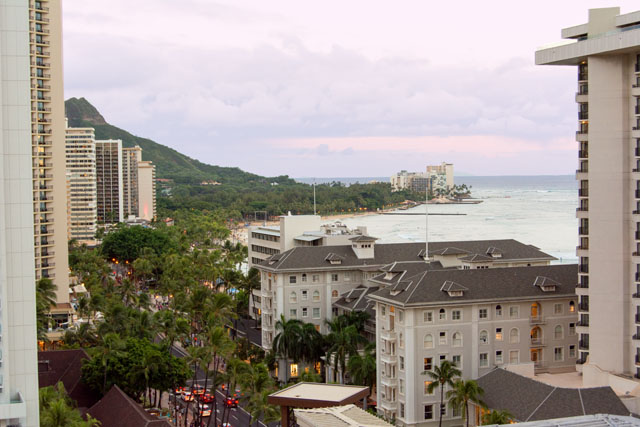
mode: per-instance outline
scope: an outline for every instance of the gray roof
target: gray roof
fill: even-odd
[[[430,255],[453,255],[467,254],[471,253],[467,250],[462,249],[455,247],[446,247],[434,250],[430,250]]]
[[[340,299],[333,303],[333,305],[350,311],[366,311],[374,318],[375,314],[373,310],[373,303],[365,297],[379,288],[375,287],[366,287],[360,286],[343,294]]]
[[[604,387],[573,389],[555,387],[511,372],[500,368],[496,368],[478,379],[477,383],[485,390],[482,398],[490,409],[508,410],[519,421],[532,421],[566,417],[596,414],[629,415],[629,411],[610,387]]]
[[[398,261],[421,261],[420,252],[424,253],[425,243],[417,243],[400,243],[376,244],[374,248],[375,257],[367,259],[358,259],[350,245],[303,247],[296,247],[282,253],[279,257],[273,256],[262,262],[256,266],[273,271],[330,268],[334,269],[337,267],[326,261],[326,257],[332,253],[342,257],[341,268],[348,268],[377,265],[381,266]],[[494,259],[494,263],[518,260],[556,260],[553,256],[549,255],[530,245],[527,245],[512,239],[500,240],[463,241],[445,242],[429,242],[430,253],[441,250],[445,252],[462,250],[466,253],[484,254],[491,246],[499,246],[503,252],[503,256],[499,261]]]
[[[377,238],[370,236],[360,235],[349,239],[350,241],[357,242],[366,242],[378,240]]]
[[[305,241],[313,241],[322,239],[322,236],[310,235],[303,234],[294,238],[294,240]]]
[[[382,288],[369,296],[369,298],[392,301],[400,305],[417,305],[479,300],[492,300],[522,298],[543,298],[551,296],[573,296],[578,276],[578,267],[575,263],[558,265],[481,269],[431,270],[404,278],[402,289],[397,286],[393,288]],[[554,291],[544,291],[538,286],[533,286],[539,276],[543,276],[560,284]],[[441,289],[448,282],[454,282],[465,289],[462,296],[452,297]]]
[[[460,258],[461,261],[470,262],[482,262],[493,261],[494,259],[485,255],[479,254],[473,254]]]
[[[630,416],[626,416],[603,414],[597,414],[595,415],[586,415],[580,416],[559,418],[522,423],[518,423],[519,427],[640,427],[640,419]]]

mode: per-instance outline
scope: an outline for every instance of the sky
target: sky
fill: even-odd
[[[63,0],[65,97],[86,97],[111,124],[170,147],[206,163],[236,167],[266,176],[324,177],[388,176],[400,170],[422,171],[427,164],[454,163],[456,172],[477,175],[534,175],[574,173],[577,166],[577,144],[574,137],[577,126],[576,71],[573,67],[533,65],[536,48],[560,41],[560,28],[586,23],[588,8],[620,6],[623,14],[639,9],[637,1],[547,0],[528,2],[508,0],[435,2],[423,0],[266,0]]]

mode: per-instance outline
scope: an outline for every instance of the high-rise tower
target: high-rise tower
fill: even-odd
[[[579,244],[576,252],[580,260],[578,294],[580,319],[578,324],[580,360],[585,386],[610,384],[621,392],[631,391],[637,384],[632,378],[640,378],[640,11],[621,15],[619,8],[590,9],[588,23],[563,29],[562,37],[569,40],[564,44],[536,51],[536,64],[575,66],[577,70],[576,99],[578,106],[577,127],[579,203],[576,214],[579,221]]]
[[[96,169],[97,191],[97,217],[99,222],[110,223],[124,222],[123,197],[122,146],[122,140],[101,140],[96,142]]]
[[[138,164],[141,160],[142,149],[138,146],[133,147],[122,148],[122,152],[123,196],[123,211],[125,219],[132,215],[136,218],[138,215],[139,196],[138,181]]]

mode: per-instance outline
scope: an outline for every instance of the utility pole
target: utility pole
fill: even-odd
[[[428,223],[428,215],[429,187],[428,182],[425,188],[425,239],[426,237],[425,246],[425,260],[428,264],[429,260],[429,256],[428,254],[429,246]],[[427,170],[427,181],[429,175]]]
[[[314,178],[313,187],[313,204],[314,208],[313,210],[315,216],[316,214],[316,183]]]

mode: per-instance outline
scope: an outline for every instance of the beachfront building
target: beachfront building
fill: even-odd
[[[438,422],[440,407],[440,393],[428,393],[429,377],[420,373],[432,370],[444,360],[454,362],[466,380],[477,378],[497,367],[503,367],[530,376],[540,372],[575,371],[578,341],[576,333],[577,305],[574,290],[577,280],[577,265],[546,265],[522,267],[479,269],[430,270],[403,279],[394,287],[384,287],[368,296],[376,304],[377,390],[378,413],[390,419],[395,418],[398,426],[427,426]],[[444,405],[443,424],[448,426],[459,425],[463,422],[461,412]]]
[[[461,241],[451,242],[434,242],[429,244],[429,263],[425,263],[425,243],[415,243],[377,244],[374,237],[362,235],[350,238],[350,245],[328,246],[311,246],[295,247],[287,251],[272,256],[255,267],[260,271],[261,283],[260,295],[261,299],[262,345],[265,350],[271,349],[273,340],[276,334],[275,323],[282,315],[286,319],[295,318],[314,324],[317,330],[324,334],[328,332],[325,320],[330,320],[355,299],[349,293],[372,287],[381,287],[403,276],[395,274],[400,262],[413,263],[415,268],[448,269],[455,271],[459,269],[474,270],[520,266],[546,266],[555,258],[532,246],[512,240]],[[295,368],[282,366],[279,370],[281,377],[285,369],[297,375],[297,364]]]
[[[96,143],[96,170],[97,192],[97,217],[99,222],[104,223],[116,223],[124,221],[123,198],[122,150],[122,140],[98,140]]]
[[[403,170],[396,174],[391,176],[390,180],[393,191],[409,190],[413,192],[423,193],[427,190],[431,193],[436,193],[440,191],[445,192],[453,188],[454,186],[453,164],[444,162],[439,165],[427,166],[426,172],[409,172]]]
[[[151,161],[138,161],[138,214],[139,218],[147,221],[151,221],[155,220],[156,212],[155,164],[154,166]]]
[[[95,138],[95,132],[93,128],[72,128],[66,127],[66,164],[67,186],[68,240],[75,240],[82,243],[86,243],[95,240],[97,228],[96,171]]]
[[[580,222],[577,252],[580,261],[578,294],[580,319],[578,330],[580,337],[579,349],[581,366],[585,385],[594,386],[609,384],[620,394],[632,392],[637,387],[640,376],[640,11],[624,14],[617,7],[589,10],[588,23],[563,29],[562,36],[569,42],[536,51],[536,64],[574,66],[577,72],[576,99],[578,110],[576,139],[578,147],[579,168],[576,175],[579,185],[577,216]]]
[[[137,145],[133,147],[122,147],[122,173],[123,177],[122,181],[123,205],[123,212],[124,218],[132,217],[138,217],[138,207],[139,203],[138,186],[138,164],[142,159],[142,149]]]
[[[39,417],[35,282],[42,277],[51,277],[58,286],[58,302],[68,301],[68,289],[64,141],[64,108],[63,104],[60,0],[47,2],[45,9],[39,1],[0,2],[0,85],[0,128],[2,136],[0,142],[0,263],[0,425],[39,426]]]

